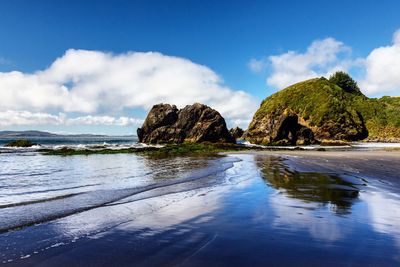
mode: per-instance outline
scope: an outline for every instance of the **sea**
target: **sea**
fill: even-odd
[[[342,157],[334,157],[334,150],[308,156],[299,152],[243,153],[226,153],[210,156],[156,157],[132,154],[85,155],[65,156],[44,155],[37,149],[68,147],[89,149],[100,146],[114,149],[143,146],[133,137],[65,137],[61,138],[39,138],[32,141],[42,145],[29,148],[8,148],[4,146],[9,140],[0,139],[0,265],[9,266],[400,266],[400,183],[398,158],[389,152],[373,154],[376,149],[399,147],[399,144],[352,144],[350,151],[344,151]]]

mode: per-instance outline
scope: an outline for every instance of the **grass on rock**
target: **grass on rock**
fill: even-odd
[[[185,156],[208,155],[215,154],[219,152],[223,152],[247,150],[259,150],[262,148],[254,147],[251,148],[241,145],[225,143],[211,143],[207,142],[201,143],[189,143],[176,144],[168,144],[162,147],[148,147],[136,148],[114,149],[104,148],[106,149],[96,149],[92,150],[86,149],[74,149],[70,148],[54,149],[44,149],[38,150],[45,155],[56,155],[65,156],[80,155],[103,154],[127,154],[132,153],[144,155],[160,157],[167,156],[178,156],[182,155]]]

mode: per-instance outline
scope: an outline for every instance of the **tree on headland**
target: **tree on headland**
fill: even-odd
[[[348,92],[353,93],[360,95],[362,95],[362,93],[359,87],[358,86],[356,81],[351,78],[348,74],[342,71],[337,71],[332,75],[330,76],[329,81],[337,85],[343,89]]]

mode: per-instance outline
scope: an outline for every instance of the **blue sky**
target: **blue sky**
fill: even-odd
[[[187,76],[194,76],[184,85],[201,84],[214,88],[197,87],[198,93],[190,93],[176,100],[179,106],[201,100],[221,108],[230,125],[239,124],[245,127],[249,118],[244,114],[237,114],[224,106],[232,104],[217,102],[225,96],[240,99],[239,91],[246,92],[244,104],[254,102],[253,109],[265,97],[300,78],[329,73],[337,69],[343,69],[352,73],[361,85],[365,85],[365,93],[370,96],[399,95],[400,83],[394,78],[384,85],[374,76],[385,58],[395,58],[392,72],[400,71],[396,46],[396,32],[400,27],[400,1],[344,1],[0,1],[0,72],[10,79],[11,70],[20,72],[27,87],[43,87],[39,91],[46,95],[47,84],[39,83],[32,85],[29,75],[50,69],[55,60],[63,57],[69,49],[72,58],[81,60],[87,50],[98,52],[96,59],[105,55],[110,60],[130,52],[157,52],[160,56],[147,55],[138,61],[134,55],[128,61],[135,66],[144,62],[158,62],[155,66],[171,64],[180,70],[172,73],[182,74],[181,66],[188,60],[194,69]],[[65,132],[101,132],[115,134],[133,133],[146,113],[150,104],[126,103],[118,110],[118,96],[132,96],[124,91],[104,99],[98,96],[112,93],[113,85],[96,94],[96,101],[116,101],[111,105],[98,106],[86,109],[75,109],[65,105],[44,100],[34,105],[30,105],[33,101],[11,98],[11,90],[19,91],[20,81],[11,83],[0,78],[0,93],[7,94],[7,101],[0,112],[0,117],[9,122],[0,124],[0,129],[38,129]],[[72,74],[68,73],[51,85],[58,86],[65,85],[68,90],[78,92],[73,96],[64,96],[73,99],[82,98],[75,105],[94,104],[85,98],[90,93],[83,92],[81,73],[67,81]],[[174,85],[179,76],[171,80],[157,80],[157,85],[169,83],[170,97],[160,89],[146,100],[175,100],[182,84]],[[142,87],[156,82],[147,80],[134,90],[134,96],[151,89]],[[221,97],[216,99],[199,97],[202,89],[206,92],[221,93]],[[283,78],[282,73],[293,68],[305,69],[300,73],[292,73],[290,77]],[[108,70],[108,59],[99,59],[103,67]],[[111,118],[134,119],[121,123],[115,122]],[[54,80],[54,74],[50,74],[38,80]],[[371,52],[387,48],[380,57]],[[98,123],[102,119],[110,119],[107,127]],[[63,117],[62,121],[53,117],[47,120],[45,114]],[[33,115],[32,123],[19,119],[20,115],[26,119]],[[88,62],[84,60],[74,65],[77,69]],[[231,106],[242,108],[238,99]],[[103,70],[92,77],[108,74]],[[66,119],[85,118],[66,123]],[[204,74],[201,66],[213,73]],[[154,75],[155,80],[166,75]],[[214,81],[216,74],[221,80]],[[115,62],[113,69],[119,69]],[[276,56],[275,62],[270,56]],[[256,63],[250,68],[250,62]],[[316,62],[318,56],[322,60]]]

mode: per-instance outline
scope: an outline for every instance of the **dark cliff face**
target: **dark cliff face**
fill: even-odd
[[[139,142],[148,143],[171,143],[194,142],[202,142],[206,141],[213,142],[223,142],[234,143],[235,141],[228,131],[226,125],[224,118],[215,110],[203,104],[196,103],[188,106],[178,111],[175,105],[163,104],[157,104],[151,109],[143,125],[137,131]]]

